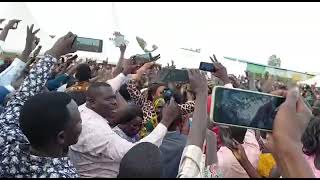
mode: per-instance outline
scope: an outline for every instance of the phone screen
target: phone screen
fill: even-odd
[[[148,53],[144,54],[137,54],[134,59],[136,65],[137,64],[142,65],[144,64],[152,61],[152,58],[151,53]]]
[[[221,87],[216,87],[214,92],[213,101],[213,110],[211,113],[211,120],[217,123],[234,126],[264,130],[268,131],[272,131],[273,123],[275,117],[279,107],[285,100],[285,98],[271,95],[258,93],[253,91],[246,91],[239,89],[232,89]]]
[[[88,38],[81,37],[77,37],[74,42],[73,45],[73,47],[77,50],[81,51],[96,52],[102,52],[103,40]]]
[[[165,82],[163,83],[170,82],[180,82],[185,83],[189,81],[188,71],[187,70],[171,69],[164,69],[160,70],[160,81]]]
[[[214,72],[215,70],[213,63],[211,63],[201,62],[199,68],[201,70],[210,72]]]

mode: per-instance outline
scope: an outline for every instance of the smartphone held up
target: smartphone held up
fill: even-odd
[[[155,56],[154,56],[150,53],[147,53],[143,54],[138,54],[131,57],[131,59],[133,62],[133,64],[136,64],[141,66],[142,65],[146,63],[157,61],[159,58],[160,60],[160,54],[159,54]]]
[[[210,72],[215,72],[215,68],[213,63],[201,62],[200,61],[199,70]]]
[[[165,68],[160,70],[160,81],[165,83],[170,82],[187,83],[189,82],[189,77],[188,72],[187,70],[173,69]]]
[[[80,37],[76,37],[73,43],[72,47],[78,51],[84,51],[100,53],[102,52],[103,44],[103,40],[90,38]]]
[[[256,129],[264,131],[272,131],[273,125],[274,120],[279,107],[286,99],[283,97],[273,95],[259,92],[245,90],[239,89],[216,86],[213,91],[212,96],[210,116],[210,120],[215,123],[220,125],[240,127],[245,128]]]

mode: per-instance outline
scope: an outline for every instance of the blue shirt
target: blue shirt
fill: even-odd
[[[162,144],[159,148],[161,153],[161,158],[163,170],[161,179],[162,178],[176,178],[178,174],[179,165],[181,157],[187,141],[187,136],[182,134],[179,133],[181,132],[173,131],[168,131],[166,135],[163,140]]]

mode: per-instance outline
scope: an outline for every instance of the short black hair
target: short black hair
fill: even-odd
[[[96,89],[103,87],[111,87],[108,83],[104,82],[94,82],[90,84],[88,88],[86,93],[87,97],[93,94],[95,94]]]
[[[85,92],[75,91],[66,92],[68,93],[68,94],[77,104],[79,106],[85,103],[86,101],[86,94]]]
[[[307,155],[312,155],[316,154],[317,156],[317,151],[320,152],[319,150],[320,142],[320,119],[317,117],[313,117],[308,124],[308,125],[303,134],[301,139],[303,146],[303,152]]]
[[[61,92],[49,92],[36,95],[27,100],[21,109],[19,118],[20,124],[22,131],[26,136],[32,146],[37,147],[42,147],[49,144],[57,135],[61,131],[62,131],[70,120],[70,115],[67,106],[72,100],[68,94]]]
[[[143,142],[136,145],[129,150],[122,159],[120,165],[119,171],[118,178],[159,178],[161,177],[162,169],[162,165],[160,155],[160,151],[158,147],[151,143],[147,142]]]
[[[123,109],[121,111],[120,109],[121,113],[119,113],[119,117],[120,121],[119,124],[125,124],[129,122],[134,119],[134,118],[138,116],[139,117],[143,118],[143,112],[141,108],[135,104],[131,103],[128,103],[126,107]]]
[[[126,83],[122,85],[119,90],[120,95],[128,102],[132,100],[130,95],[127,89],[127,84]]]
[[[75,76],[78,81],[89,81],[91,77],[91,71],[90,66],[86,63],[81,63],[83,64],[79,64],[76,69],[76,73]]]

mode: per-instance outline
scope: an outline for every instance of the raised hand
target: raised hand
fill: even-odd
[[[29,56],[31,53],[36,47],[38,45],[40,40],[36,35],[40,30],[41,29],[33,30],[34,26],[33,24],[32,24],[29,29],[29,26],[27,26],[27,34],[25,48],[20,58],[21,58],[22,61],[26,62],[28,60]]]
[[[162,118],[161,123],[167,127],[168,128],[174,122],[181,112],[179,107],[175,101],[173,97],[171,97],[170,102],[170,103],[165,106],[164,107],[162,113]]]
[[[222,80],[224,83],[225,84],[231,83],[230,82],[230,80],[228,76],[226,68],[219,62],[214,54],[213,53],[213,57],[210,57],[210,59],[214,65],[215,69],[215,70],[216,71],[211,74],[218,78]]]
[[[228,148],[230,149],[236,158],[239,162],[244,162],[248,160],[248,158],[242,145],[239,143],[234,139],[232,139],[232,144],[228,144],[227,147]]]
[[[123,62],[123,69],[122,73],[125,75],[131,74],[132,73],[137,69],[138,65],[134,64],[132,60],[130,59],[125,59]]]
[[[42,48],[42,47],[40,44],[35,51],[34,49],[33,56],[34,58],[38,56]]]
[[[5,27],[5,29],[15,29],[18,27],[15,27],[15,24],[19,23],[21,20],[13,19],[12,21],[11,19]]]
[[[7,19],[0,19],[0,24],[1,24]]]
[[[199,69],[194,69],[196,70],[188,70],[189,80],[190,86],[191,84],[192,91],[196,93],[196,96],[203,93],[208,93],[208,88],[207,81],[205,75],[198,70]]]
[[[73,53],[77,51],[71,47],[76,37],[76,35],[71,32],[69,32],[64,36],[58,39],[57,41],[50,50],[47,51],[46,54],[49,54],[54,57],[58,59],[60,58],[60,56],[70,53]]]
[[[128,47],[124,44],[122,44],[119,46],[120,52],[124,54],[126,50],[126,47]]]
[[[286,100],[280,107],[275,118],[274,122],[272,135],[274,140],[275,145],[282,147],[286,147],[288,145],[299,146],[302,135],[310,120],[312,116],[311,110],[307,106],[304,102],[303,98],[300,96],[298,88],[295,88],[288,91],[276,91],[271,94],[273,94],[282,96],[286,96]]]

